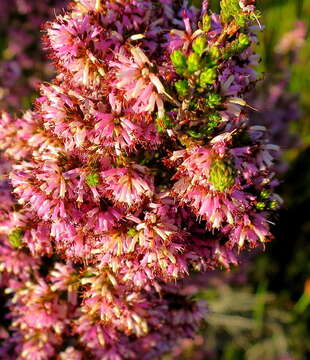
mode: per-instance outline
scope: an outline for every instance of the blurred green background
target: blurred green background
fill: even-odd
[[[310,89],[310,77],[309,72],[310,50],[309,34],[310,14],[310,0],[257,0],[258,7],[262,12],[263,17],[263,22],[266,28],[262,41],[262,48],[263,64],[268,74],[274,71],[273,52],[274,47],[284,35],[284,34],[293,29],[294,25],[297,20],[302,20],[305,24],[307,28],[307,32],[306,43],[300,51],[299,57],[299,61],[291,67],[292,77],[289,90],[299,95],[303,113],[303,117],[299,121],[292,124],[294,129],[302,138],[307,146],[310,142],[310,98],[308,94]]]

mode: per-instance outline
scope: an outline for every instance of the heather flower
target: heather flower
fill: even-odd
[[[105,72],[99,60],[104,54],[104,50],[109,48],[113,42],[111,40],[107,42],[100,41],[99,36],[105,29],[97,25],[92,25],[88,16],[78,18],[59,18],[59,22],[54,22],[51,27],[47,30],[48,44],[53,51],[53,57],[60,60],[56,64],[73,74],[73,80],[84,85],[98,85],[100,80],[100,76],[104,76]],[[81,33],[84,37],[79,37]]]
[[[102,194],[114,202],[122,205],[123,204],[130,208],[134,206],[136,208],[140,206],[145,199],[151,199],[154,192],[154,188],[152,176],[148,173],[148,169],[142,166],[135,165],[125,168],[120,168],[112,169],[101,172],[102,183],[101,192]]]
[[[44,127],[49,131],[51,131],[58,135],[65,143],[66,150],[71,150],[75,147],[82,148],[84,144],[87,132],[87,123],[83,117],[83,114],[80,108],[78,95],[73,94],[69,97],[60,87],[54,86],[43,86],[41,90],[43,97],[38,100],[38,105],[40,109],[44,123]],[[91,106],[91,103],[84,106]],[[68,123],[68,117],[71,121]]]
[[[268,226],[262,217],[261,221],[255,221],[255,205],[258,201],[256,196],[251,193],[247,193],[246,189],[256,185],[258,194],[262,185],[259,182],[266,167],[265,162],[269,161],[268,154],[262,155],[258,155],[258,164],[252,163],[247,164],[246,160],[250,151],[249,147],[243,148],[238,148],[237,151],[231,150],[230,155],[226,154],[222,155],[213,152],[206,148],[192,148],[190,154],[182,153],[175,153],[172,160],[183,160],[174,178],[179,179],[172,189],[173,193],[177,196],[180,202],[189,206],[199,218],[206,220],[206,224],[208,228],[212,228],[219,229],[224,227],[227,235],[227,228],[234,229],[238,223],[242,230],[239,234],[241,239],[237,241],[239,247],[243,247],[245,239],[249,240],[252,245],[258,240],[264,243],[268,238]],[[249,215],[254,209],[253,222]],[[248,225],[253,234],[247,237],[246,234],[249,234]],[[264,157],[265,163],[260,157]],[[239,224],[244,222],[244,226]],[[239,159],[236,155],[240,155]]]
[[[257,247],[270,240],[269,217],[282,201],[273,191],[277,184],[273,168],[277,147],[269,144],[264,127],[249,126],[245,93],[257,80],[253,47],[257,37],[250,23],[256,16],[252,2],[223,0],[221,15],[210,14],[205,1],[202,11],[168,0],[162,0],[155,4],[145,1],[119,1],[79,0],[45,26],[45,44],[59,72],[53,83],[42,85],[33,111],[17,119],[3,112],[0,126],[0,144],[6,160],[11,162],[8,177],[15,198],[10,198],[9,191],[3,197],[10,202],[0,213],[1,246],[0,250],[1,270],[8,266],[3,284],[11,298],[8,303],[12,320],[10,331],[16,335],[4,348],[12,347],[21,359],[79,359],[89,357],[96,359],[153,359],[169,351],[176,339],[192,336],[204,317],[205,305],[183,294],[178,280],[187,277],[193,272],[237,265],[240,251],[249,247]],[[23,265],[26,271],[24,276],[18,274]]]
[[[240,0],[239,3],[240,6],[244,11],[249,12],[253,12],[255,9],[255,0]]]
[[[163,97],[165,94],[165,90],[163,85],[159,78],[154,73],[154,66],[139,47],[134,47],[130,49],[132,58],[128,59],[121,51],[118,56],[118,62],[112,62],[111,66],[116,68],[116,88],[125,91],[125,98],[129,101],[133,99],[136,100],[132,107],[132,110],[137,113],[144,112],[148,112],[152,113],[154,110],[156,105],[159,117],[164,117],[164,108]]]
[[[113,114],[108,113],[104,113],[96,112],[96,118],[98,121],[95,126],[94,135],[95,139],[94,143],[100,144],[104,140],[105,146],[110,147],[114,146],[115,150],[119,152],[123,149],[132,149],[136,147],[139,140],[138,140],[141,132],[141,128],[129,120],[124,117],[114,118]]]
[[[150,116],[146,114],[136,114],[132,112],[129,104],[124,108],[122,110],[122,103],[116,96],[111,93],[109,96],[109,102],[111,107],[112,113],[110,113],[99,111],[94,111],[95,126],[89,135],[91,142],[97,146],[102,146],[106,148],[113,149],[119,155],[121,151],[132,152],[140,145],[147,149],[157,149],[160,143],[160,140],[155,127],[151,120]],[[123,101],[123,106],[125,105]]]
[[[58,356],[59,360],[81,360],[83,359],[83,355],[81,351],[77,350],[70,346],[71,347],[67,347],[66,350],[61,352]]]

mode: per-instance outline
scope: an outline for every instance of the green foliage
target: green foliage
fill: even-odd
[[[87,174],[86,181],[87,185],[92,186],[90,187],[95,186],[96,186],[100,184],[100,179],[99,174],[94,172],[95,173],[92,173],[88,175]]]
[[[234,55],[242,53],[245,50],[250,46],[251,42],[249,38],[246,34],[241,33],[236,40],[232,41],[230,45],[224,49],[224,57],[227,58],[228,58]]]
[[[216,190],[224,192],[225,191],[229,189],[234,185],[235,181],[235,177],[236,175],[235,170],[231,163],[223,159],[218,159],[214,160],[211,166],[210,171],[209,180]]]
[[[175,67],[177,73],[181,75],[186,71],[187,67],[187,60],[185,55],[182,51],[178,50],[176,50],[172,52],[171,56],[171,60],[173,64]]]
[[[179,95],[182,96],[186,96],[188,93],[189,88],[188,81],[185,79],[181,80],[178,80],[175,84],[176,89]]]
[[[220,94],[216,93],[210,93],[207,98],[206,101],[206,105],[210,108],[214,108],[220,105],[222,101],[222,98]]]
[[[208,116],[208,123],[203,128],[199,129],[199,131],[193,129],[189,129],[187,132],[190,136],[197,139],[205,137],[212,135],[212,134],[214,130],[220,123],[222,119],[219,113],[215,111],[215,112],[210,113]]]
[[[199,81],[199,85],[203,88],[207,88],[208,86],[213,84],[217,78],[217,72],[215,68],[211,68],[204,70],[200,75]]]
[[[202,129],[202,131],[198,131],[191,129],[186,132],[193,138],[198,139],[204,137],[205,135],[203,131]]]
[[[21,247],[22,243],[22,238],[24,234],[24,230],[20,228],[15,228],[8,236],[8,240],[11,245],[16,248],[17,248]]]
[[[212,46],[209,50],[209,56],[210,54],[211,61],[215,62],[220,58],[221,54],[219,48],[216,46]]]
[[[207,14],[206,13],[203,17],[202,22],[202,30],[205,30],[203,31],[208,32],[211,28],[211,17]]]
[[[220,7],[221,5],[221,16],[223,23],[228,23],[234,19],[239,26],[244,26],[246,21],[246,17],[242,12],[242,10],[239,4],[239,0],[221,0]]]
[[[130,237],[134,237],[137,233],[136,229],[132,228],[130,228],[129,230],[128,228],[127,235],[129,235]]]
[[[191,74],[199,70],[201,66],[201,57],[196,53],[194,52],[190,54],[187,60],[187,65],[189,73]]]
[[[222,119],[221,115],[217,112],[216,111],[209,114],[208,122],[208,126],[209,130],[210,131],[217,127],[221,121]]]
[[[200,56],[202,55],[206,48],[207,42],[206,38],[203,36],[199,36],[193,41],[192,46],[193,49],[195,53],[196,53]]]
[[[161,117],[157,116],[155,123],[156,127],[158,131],[158,132],[162,133],[163,132],[167,129],[169,129],[173,127],[173,125],[171,121],[171,119],[168,114],[165,113],[163,117]]]

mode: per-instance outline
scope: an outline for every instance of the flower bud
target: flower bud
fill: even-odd
[[[202,54],[206,48],[206,46],[207,42],[205,37],[201,36],[199,36],[193,41],[192,46],[193,49],[195,53],[199,54],[197,55],[202,55]]]
[[[249,38],[247,34],[241,33],[238,38],[239,46],[245,50],[250,44],[251,43]]]
[[[199,55],[198,54],[193,52],[193,53],[190,54],[187,60],[188,70],[191,73],[193,73],[200,69],[200,63],[201,59]]]
[[[223,192],[230,189],[234,184],[235,182],[235,170],[231,163],[223,159],[216,159],[212,164],[210,170],[209,177],[209,181],[213,186],[216,190]]]
[[[260,197],[265,200],[269,198],[270,196],[270,192],[267,190],[263,190],[262,192],[261,190]]]
[[[255,206],[256,206],[257,210],[261,210],[261,211],[265,209],[266,208],[266,204],[263,202],[257,202]]]
[[[24,232],[21,228],[17,228],[11,232],[8,236],[8,240],[11,245],[16,248],[19,248],[22,244],[22,237],[24,233]]]
[[[209,50],[209,52],[210,56],[213,61],[217,61],[221,55],[219,48],[215,46],[212,46]]]
[[[211,68],[204,71],[200,74],[199,83],[199,84],[202,88],[206,88],[208,85],[212,85],[216,79],[217,78],[217,74],[216,69],[212,68]]]
[[[222,98],[220,94],[216,93],[211,93],[206,100],[206,105],[211,108],[214,108],[220,105],[222,100]]]
[[[271,210],[277,210],[279,207],[279,203],[275,200],[273,200],[268,203],[268,208]]]
[[[202,23],[202,27],[203,31],[208,32],[211,28],[211,17],[207,14],[203,16]]]
[[[100,181],[100,179],[99,174],[95,173],[93,173],[89,174],[86,178],[86,181],[87,185],[91,186],[95,186],[99,185]]]
[[[186,57],[183,52],[179,50],[174,50],[176,51],[173,51],[170,57],[172,62],[175,67],[178,74],[183,74],[187,67]]]
[[[185,79],[181,80],[178,80],[175,84],[176,89],[179,95],[182,96],[186,96],[188,94],[189,84],[188,86],[188,81]]]

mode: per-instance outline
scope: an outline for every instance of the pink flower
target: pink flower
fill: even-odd
[[[188,298],[178,281],[197,271],[204,271],[238,264],[240,249],[259,246],[270,239],[269,215],[282,202],[273,191],[278,182],[274,179],[273,160],[278,147],[268,143],[263,127],[249,126],[245,93],[257,80],[255,71],[250,67],[256,62],[251,44],[257,41],[251,27],[252,4],[242,0],[244,28],[226,24],[223,14],[209,17],[206,1],[201,11],[179,7],[171,0],[148,1],[128,0],[77,0],[61,15],[45,26],[45,43],[59,73],[52,83],[42,85],[33,111],[15,119],[6,113],[0,115],[0,145],[5,161],[0,162],[0,255],[1,285],[10,296],[7,303],[13,336],[5,342],[3,353],[25,360],[36,359],[78,360],[86,358],[111,360],[132,359],[150,360],[161,357],[179,340],[193,335],[204,317],[205,303]],[[182,52],[170,53],[181,48]]]
[[[117,88],[125,91],[125,97],[127,101],[133,100],[135,101],[132,107],[133,111],[138,113],[143,112],[153,112],[156,104],[159,118],[164,116],[164,109],[163,96],[167,94],[163,85],[159,78],[154,74],[154,66],[139,47],[133,47],[130,49],[131,57],[127,58],[125,51],[121,50],[118,56],[118,61],[111,62],[110,66],[116,70],[116,80],[115,84]]]
[[[148,173],[148,169],[146,167],[138,165],[134,165],[126,168],[117,168],[108,170],[101,172],[102,185],[100,189],[101,194],[107,197],[117,204],[123,205],[129,208],[138,208],[143,202],[151,199],[154,193],[153,177]]]
[[[98,145],[102,143],[105,146],[110,147],[114,147],[116,153],[120,153],[122,149],[126,150],[130,150],[134,149],[139,142],[140,135],[142,138],[142,131],[141,127],[135,124],[125,117],[116,117],[115,115],[111,114],[96,112],[95,116],[98,121],[95,125],[93,133],[94,138],[93,142]]]
[[[100,58],[113,42],[110,40],[104,40],[100,35],[106,30],[98,25],[93,25],[89,16],[71,18],[70,16],[58,17],[56,21],[50,24],[46,31],[47,33],[47,44],[53,51],[53,56],[56,60],[56,64],[70,72],[73,76],[73,80],[80,84],[87,86],[92,85],[99,85],[100,79],[105,72],[103,66],[101,65]]]

